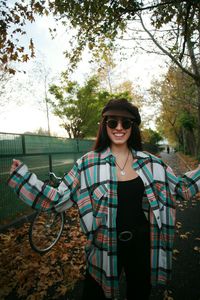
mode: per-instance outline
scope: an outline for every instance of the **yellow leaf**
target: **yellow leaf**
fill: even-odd
[[[195,245],[194,250],[200,253],[200,247],[196,246]]]
[[[188,236],[185,234],[181,234],[180,237],[182,239],[188,239]]]
[[[176,249],[174,249],[173,252],[174,256],[175,255],[180,253],[181,252]]]

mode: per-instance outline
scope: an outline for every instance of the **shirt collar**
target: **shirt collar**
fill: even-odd
[[[112,152],[109,146],[107,149],[106,147],[106,149],[102,151],[100,155],[101,155],[101,159],[105,159],[111,156],[113,156]]]
[[[149,157],[148,153],[141,151],[137,151],[133,149],[131,149],[131,151],[133,155],[134,158],[144,158],[144,159]],[[102,151],[101,154],[101,159],[105,159],[110,157],[111,155],[113,158],[113,154],[109,146],[108,148]]]

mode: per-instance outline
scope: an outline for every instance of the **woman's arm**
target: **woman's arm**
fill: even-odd
[[[50,186],[39,180],[35,174],[30,172],[25,164],[17,160],[13,160],[13,163],[11,167],[11,174],[8,180],[8,185],[13,188],[16,193],[20,199],[30,206],[37,209],[42,208],[50,209],[53,205],[57,210],[63,210],[71,207],[76,200],[79,188],[79,175],[78,166],[77,162],[69,173],[65,175],[62,181],[57,189]]]
[[[168,165],[166,170],[167,172],[167,177],[169,185],[171,191],[179,197],[186,200],[192,199],[191,198],[200,191],[200,165],[194,170],[190,171],[186,173],[181,177],[176,177],[171,169]]]

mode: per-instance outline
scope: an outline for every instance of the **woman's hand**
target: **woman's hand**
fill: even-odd
[[[13,158],[13,162],[11,166],[10,173],[11,175],[15,170],[16,168],[22,164],[22,162],[18,160],[14,159]]]

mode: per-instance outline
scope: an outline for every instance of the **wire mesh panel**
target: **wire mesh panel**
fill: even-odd
[[[28,166],[30,172],[34,172],[38,178],[44,181],[48,179],[50,169],[58,176],[62,176],[70,170],[77,159],[92,148],[93,141],[87,140],[77,140],[64,138],[44,136],[15,134],[0,133],[0,225],[14,221],[17,218],[32,213],[32,209],[22,202],[8,186],[7,181],[9,177],[9,172],[12,161],[13,158],[18,159]],[[50,160],[52,165],[50,167]]]
[[[4,133],[0,133],[0,155],[17,154],[22,154],[23,152],[22,136],[18,134],[12,134]]]
[[[77,152],[77,145],[76,140],[63,138],[55,137],[43,136],[29,135],[25,135],[25,144],[26,152],[27,154],[32,153],[30,154],[37,153],[53,153],[57,152],[66,153],[73,152]]]
[[[93,140],[79,140],[78,143],[78,148],[79,152],[86,152],[92,150],[92,149],[94,142]]]

